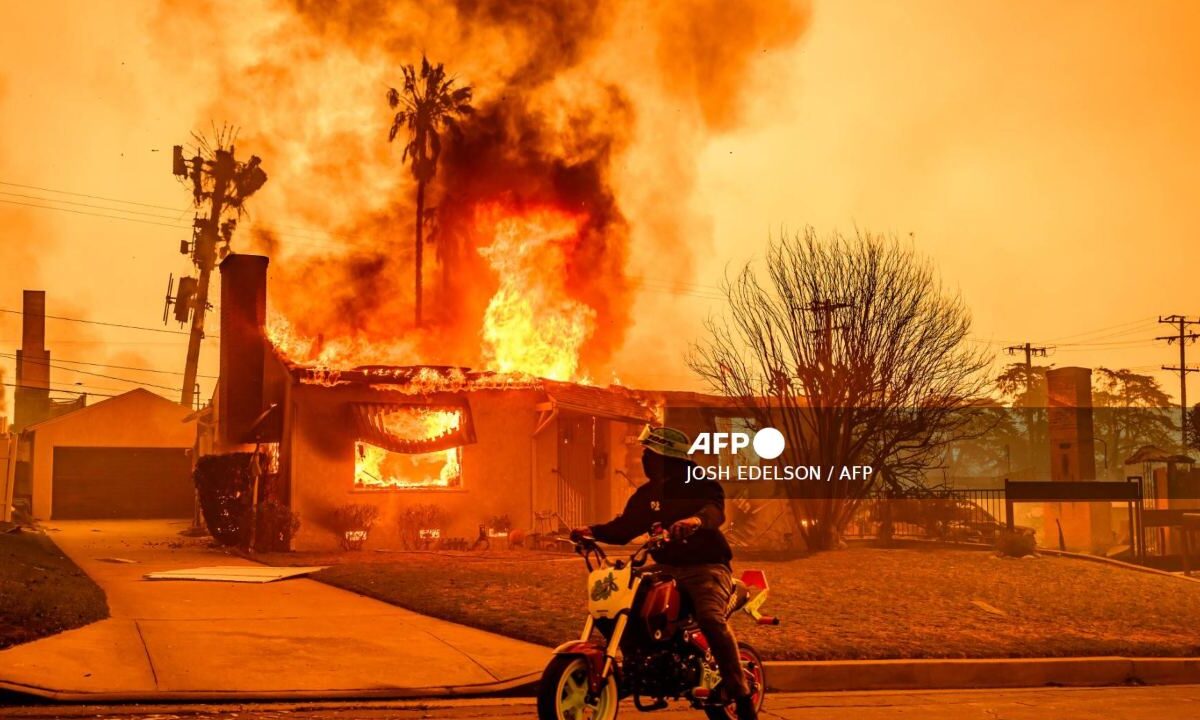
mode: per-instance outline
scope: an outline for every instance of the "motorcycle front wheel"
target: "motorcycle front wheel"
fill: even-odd
[[[596,697],[588,701],[588,663],[582,656],[556,655],[545,669],[538,686],[537,703],[539,720],[614,720],[617,716],[619,701],[618,689],[614,677],[610,676]]]
[[[755,689],[753,700],[756,711],[761,711],[766,691],[765,670],[760,657],[756,649],[747,644],[739,642],[739,653],[743,668],[748,681],[752,681],[752,685]],[[704,709],[709,720],[727,720],[736,719],[736,712],[733,704],[723,707],[708,707]]]

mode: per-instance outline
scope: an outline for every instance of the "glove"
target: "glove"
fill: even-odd
[[[702,526],[702,521],[697,517],[693,516],[679,520],[672,524],[670,531],[671,537],[681,539],[687,538]]]
[[[579,543],[588,538],[591,538],[592,534],[591,528],[587,526],[575,528],[570,531],[570,540],[575,543]]]

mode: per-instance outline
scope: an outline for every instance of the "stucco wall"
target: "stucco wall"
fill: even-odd
[[[356,489],[354,483],[354,431],[346,420],[349,401],[411,402],[408,396],[352,387],[338,388],[299,385],[292,388],[285,423],[283,472],[290,478],[292,510],[300,516],[301,527],[292,544],[296,550],[335,549],[339,541],[326,520],[335,507],[351,503],[367,503],[380,507],[380,517],[366,544],[367,548],[400,548],[399,521],[405,508],[418,504],[438,503],[445,511],[444,537],[476,538],[479,524],[506,513],[516,528],[532,528],[532,507],[553,509],[555,502],[552,469],[555,463],[554,426],[547,427],[537,440],[536,469],[531,438],[538,416],[536,405],[546,399],[539,391],[472,392],[469,398],[477,442],[463,448],[461,487],[449,489]],[[531,494],[531,481],[535,486],[536,497]]]
[[[52,515],[53,480],[54,447],[125,447],[192,448],[195,438],[195,422],[182,422],[192,412],[185,407],[144,390],[138,389],[32,427],[32,496],[34,517],[47,520]]]

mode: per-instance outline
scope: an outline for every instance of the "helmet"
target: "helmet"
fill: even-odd
[[[639,436],[639,442],[650,451],[663,456],[688,460],[688,451],[691,446],[691,441],[687,434],[677,429],[666,427],[654,427],[646,425]]]

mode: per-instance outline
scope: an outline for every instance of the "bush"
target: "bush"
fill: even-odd
[[[249,543],[253,482],[253,453],[240,452],[227,454],[202,456],[197,461],[193,477],[205,523],[216,542],[222,545],[244,547]]]
[[[373,505],[353,503],[339,506],[333,513],[332,525],[343,549],[348,550],[361,550],[372,528],[378,519],[379,508]]]
[[[284,551],[290,550],[292,539],[300,527],[299,515],[291,511],[289,507],[276,501],[271,500],[260,504],[257,510],[257,528],[255,538],[255,550],[263,552]]]
[[[487,528],[495,533],[504,534],[508,534],[512,529],[513,524],[510,517],[506,514],[503,515],[493,516]]]
[[[399,517],[398,528],[403,549],[428,549],[437,539],[428,537],[422,539],[420,531],[435,529],[441,531],[444,522],[445,514],[441,507],[433,504],[419,504],[408,507]]]
[[[995,547],[998,555],[1018,558],[1036,554],[1036,538],[1031,532],[1018,530],[1014,531],[1002,530],[997,536]]]

